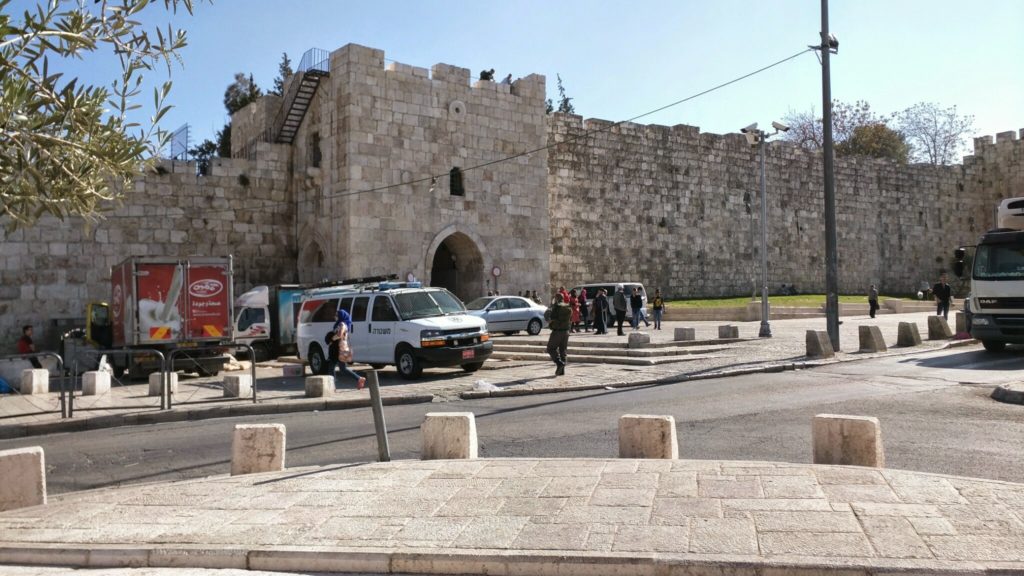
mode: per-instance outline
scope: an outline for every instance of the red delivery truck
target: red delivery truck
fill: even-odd
[[[86,334],[89,341],[101,348],[139,348],[160,350],[169,359],[172,351],[183,348],[195,349],[185,354],[177,353],[174,368],[209,375],[218,374],[227,359],[220,351],[210,350],[209,346],[232,341],[233,315],[233,258],[195,257],[185,259],[152,257],[131,257],[113,267],[111,273],[111,299],[109,303],[101,302],[88,304]],[[140,353],[128,358],[123,355],[113,355],[112,363],[117,374],[127,369],[140,376],[159,370],[159,357]]]

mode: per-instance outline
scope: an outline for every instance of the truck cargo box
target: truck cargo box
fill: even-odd
[[[114,346],[169,345],[186,343],[207,344],[232,340],[233,269],[231,258],[190,258],[186,259],[143,257],[132,257],[113,267],[111,276],[112,290],[111,310]]]

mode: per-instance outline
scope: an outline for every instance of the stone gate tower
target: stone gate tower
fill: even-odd
[[[470,70],[439,63],[429,70],[393,62],[385,66],[384,51],[351,44],[332,52],[309,51],[281,97],[264,97],[233,116],[232,156],[250,157],[268,141],[285,146],[292,166],[289,196],[295,204],[298,278],[302,282],[395,273],[404,279],[412,275],[428,284],[447,287],[466,302],[496,286],[504,292],[543,290],[548,286],[550,242],[548,199],[544,77],[532,74],[508,84],[471,80]],[[521,154],[512,161],[494,162]]]

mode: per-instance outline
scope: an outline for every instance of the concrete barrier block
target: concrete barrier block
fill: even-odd
[[[858,327],[859,339],[859,352],[882,352],[887,351],[887,346],[882,335],[880,328],[877,326],[870,326],[862,325]]]
[[[877,418],[871,417],[825,414],[814,415],[812,426],[813,463],[818,464],[850,465],[883,468],[884,464],[884,453],[879,422]]]
[[[806,356],[814,358],[828,358],[836,356],[829,337],[827,331],[822,331],[808,330],[806,333]]]
[[[474,414],[470,412],[451,412],[449,413],[427,413],[421,426],[422,442],[421,458],[425,460],[440,459],[474,459],[478,457],[478,443],[476,431]]]
[[[674,341],[689,341],[696,340],[695,328],[674,328]]]
[[[631,332],[628,337],[628,348],[640,348],[649,347],[651,342],[650,335],[645,333],[637,332]]]
[[[38,446],[29,447],[0,451],[0,512],[9,510],[47,504],[44,451]]]
[[[160,396],[162,392],[162,388],[163,384],[162,380],[164,372],[156,372],[149,375],[149,385],[148,396]],[[168,374],[170,379],[169,386],[171,394],[176,394],[178,391],[178,375],[175,371]]]
[[[335,390],[334,378],[326,375],[317,375],[313,376],[309,376],[305,378],[305,397],[320,397],[329,396],[333,394]]]
[[[90,371],[84,373],[82,377],[82,393],[87,396],[96,395],[102,395],[110,392],[111,381],[110,374],[105,371]]]
[[[238,397],[240,398],[252,396],[252,378],[250,374],[232,374],[230,375],[225,375],[223,382],[224,397]]]
[[[946,319],[940,316],[935,315],[928,317],[928,340],[935,340],[950,339],[953,335]]]
[[[300,364],[288,364],[283,367],[283,376],[290,377],[303,376],[305,372],[305,366]]]
[[[957,334],[962,334],[967,332],[966,314],[959,311],[955,313],[955,325]]]
[[[284,424],[240,424],[235,426],[232,443],[231,475],[237,475],[284,470],[285,462],[286,430]]]
[[[904,347],[920,345],[922,341],[916,323],[906,322],[900,322],[898,325],[898,329],[897,346]]]
[[[619,418],[619,458],[656,459],[678,459],[679,455],[675,422],[673,416],[637,415],[627,414]]]
[[[720,339],[734,339],[739,338],[739,330],[737,326],[731,325],[720,325],[718,328],[718,335]]]
[[[22,371],[21,383],[19,390],[22,395],[40,395],[49,393],[49,371],[45,369],[26,369]]]

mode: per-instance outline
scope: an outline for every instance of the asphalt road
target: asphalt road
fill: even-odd
[[[813,370],[754,375],[660,386],[389,407],[385,409],[392,455],[396,459],[419,458],[419,426],[425,413],[433,411],[471,411],[476,414],[481,457],[614,457],[617,453],[617,418],[625,413],[670,414],[677,420],[681,458],[810,462],[811,417],[818,412],[869,415],[880,418],[888,467],[1024,482],[1024,463],[1019,454],[1024,442],[1024,406],[998,403],[988,397],[994,385],[1024,379],[1024,352],[992,356],[973,348],[845,363]],[[0,442],[0,449],[39,444],[45,448],[50,493],[55,493],[121,484],[198,477],[229,472],[231,429],[240,422],[278,422],[287,425],[287,465],[292,466],[375,460],[377,452],[370,409],[288,414],[108,429]]]

